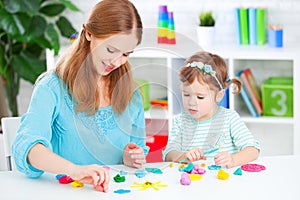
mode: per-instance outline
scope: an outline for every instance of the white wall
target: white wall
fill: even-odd
[[[156,28],[158,13],[158,6],[163,4],[168,5],[169,11],[173,11],[176,31],[196,41],[196,28],[198,21],[198,15],[201,10],[212,10],[216,17],[216,41],[222,43],[236,42],[235,33],[233,8],[242,6],[249,7],[265,7],[268,11],[268,16],[267,16],[269,24],[283,25],[284,31],[284,43],[300,43],[300,0],[219,0],[148,0],[130,0],[134,3],[140,14],[145,28]],[[77,30],[81,30],[82,24],[86,22],[90,10],[99,0],[89,0],[88,2],[80,0],[72,0],[73,3],[81,9],[81,12],[66,12],[67,17],[72,21],[72,23]],[[18,96],[19,110],[20,115],[26,112],[30,99],[33,87],[30,83],[21,81],[21,86],[20,95]],[[69,40],[64,40],[64,44],[69,44]]]
[[[263,7],[267,8],[267,13],[268,24],[278,25],[282,25],[284,29],[284,43],[299,42],[300,36],[300,25],[299,21],[300,17],[300,0],[222,0],[184,0],[186,1],[178,0],[131,0],[137,8],[142,18],[143,23],[145,28],[156,28],[158,16],[158,5],[168,5],[168,10],[174,12],[175,27],[176,31],[187,36],[196,41],[196,27],[198,23],[198,14],[203,10],[212,10],[216,18],[216,41],[223,43],[234,42],[236,41],[235,37],[234,14],[233,9],[237,7]],[[81,0],[72,0],[73,3],[79,7],[82,11],[81,13],[72,13],[70,19],[76,24],[76,28],[80,30],[83,23],[85,23],[89,11],[99,0],[89,0],[89,4]]]

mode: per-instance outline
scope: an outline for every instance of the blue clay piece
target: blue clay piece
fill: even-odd
[[[136,170],[135,174],[138,178],[142,178],[146,175],[146,171],[144,170]]]
[[[208,166],[208,169],[211,170],[217,170],[221,169],[221,166],[213,165]]]
[[[58,174],[57,173],[56,178],[58,181],[61,177],[66,176],[68,175],[64,174]]]
[[[128,173],[122,170],[120,171],[120,175],[127,175]]]
[[[194,165],[191,161],[187,166],[183,168],[179,168],[179,171],[182,172],[191,172],[194,167]]]
[[[120,190],[115,190],[114,193],[123,194],[131,192],[131,190],[119,189]]]
[[[151,172],[157,174],[163,174],[163,173],[160,169],[156,168],[148,168],[144,169],[148,172]]]
[[[242,175],[242,172],[241,168],[237,168],[233,174],[236,175]]]

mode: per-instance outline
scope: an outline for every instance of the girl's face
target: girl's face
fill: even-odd
[[[92,54],[92,59],[98,73],[103,76],[107,75],[111,72],[127,62],[129,56],[137,45],[138,41],[136,36],[133,32],[130,34],[117,34],[112,36],[105,39],[101,39],[94,36],[92,34],[86,33],[86,37],[89,42],[90,40],[90,46]]]
[[[211,90],[207,84],[201,84],[196,78],[191,85],[190,83],[190,85],[186,82],[182,84],[182,96],[184,109],[197,121],[203,121],[208,119],[212,117],[217,110],[217,104],[215,101],[215,95],[216,95],[215,91]]]

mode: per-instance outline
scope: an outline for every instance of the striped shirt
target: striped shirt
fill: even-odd
[[[227,109],[220,106],[217,112],[214,116],[207,120],[198,122],[193,119],[188,112],[184,112],[174,118],[173,126],[169,135],[168,142],[166,148],[163,152],[163,158],[165,161],[166,154],[171,151],[174,150],[181,152],[187,152],[194,148],[199,148],[205,151],[208,151],[215,148],[219,148],[220,149],[209,155],[213,156],[221,152],[229,152],[230,154],[234,154],[248,146],[252,146],[260,150],[260,144],[254,137],[245,124],[242,120],[237,112],[231,109]]]

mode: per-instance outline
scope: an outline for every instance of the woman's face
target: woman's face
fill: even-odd
[[[93,62],[99,75],[105,76],[114,70],[120,67],[121,65],[126,63],[129,55],[133,52],[134,48],[137,46],[138,40],[135,34],[133,32],[129,34],[117,34],[112,36],[105,39],[101,39],[96,37],[92,34],[86,33],[86,37],[90,42],[90,50],[91,48]]]

